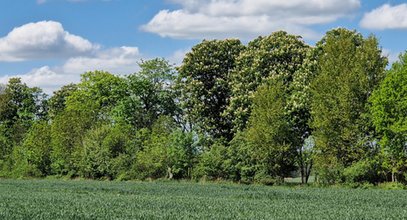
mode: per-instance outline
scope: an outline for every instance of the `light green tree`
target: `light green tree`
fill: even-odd
[[[260,87],[254,96],[252,112],[247,130],[247,140],[251,147],[250,154],[256,162],[256,175],[262,178],[268,176],[276,179],[276,181],[282,181],[290,172],[295,170],[295,161],[297,148],[294,141],[292,128],[290,125],[289,116],[285,110],[287,103],[287,95],[286,88],[281,79],[275,79]]]
[[[383,57],[376,38],[372,36],[365,38],[357,32],[339,28],[328,32],[322,40],[317,43],[318,57],[318,67],[316,75],[311,85],[312,101],[311,100],[313,136],[316,142],[318,171],[323,179],[329,182],[340,180],[343,168],[349,166],[363,157],[369,145],[369,127],[366,118],[368,111],[367,100],[384,76],[384,70],[387,64],[387,59]]]
[[[382,153],[385,158],[384,164],[391,172],[391,181],[396,181],[401,176],[401,172],[407,168],[405,162],[407,159],[406,149],[407,139],[407,61],[407,52],[400,56],[400,60],[394,63],[391,68],[387,73],[385,78],[377,90],[376,89],[371,97],[370,96],[372,121],[380,137],[380,144],[382,148]]]

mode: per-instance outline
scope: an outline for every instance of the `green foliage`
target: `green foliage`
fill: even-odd
[[[371,183],[375,183],[379,182],[380,178],[379,174],[380,172],[380,166],[379,161],[370,159],[364,159],[366,160],[361,160],[344,169],[344,170],[343,174],[346,182],[353,183],[361,183],[366,182]]]
[[[0,97],[0,132],[1,130],[0,139],[0,169],[2,173],[7,173],[11,171],[13,162],[11,157],[15,147],[21,145],[28,131],[35,120],[45,119],[47,115],[47,108],[46,95],[38,88],[31,88],[21,82],[21,79],[17,78],[11,78],[6,86],[1,88]]]
[[[367,104],[368,98],[384,76],[384,69],[387,64],[387,59],[381,55],[381,51],[376,38],[370,37],[364,39],[362,35],[354,31],[350,31],[345,29],[335,29],[328,32],[324,38],[317,44],[318,58],[318,66],[317,73],[311,85],[312,103],[312,121],[311,125],[314,130],[313,135],[315,138],[317,151],[318,163],[324,163],[316,166],[326,171],[320,171],[320,176],[324,173],[333,173],[328,171],[335,171],[333,175],[337,177],[337,172],[341,173],[341,168],[349,166],[354,162],[360,159],[367,150],[368,142],[374,140],[366,140],[366,138],[371,131],[365,119],[368,112],[368,108]]]
[[[21,146],[14,148],[13,157],[14,164],[13,169],[13,175],[20,177],[28,176],[35,177],[43,177],[51,174],[51,157],[50,159],[51,151],[51,142],[50,125],[45,121],[38,121],[32,126],[28,132],[26,137]]]
[[[139,64],[141,69],[138,73],[131,74],[126,79],[126,96],[119,102],[115,108],[116,119],[132,125],[135,130],[143,128],[150,128],[160,116],[179,117],[180,110],[176,102],[176,92],[174,88],[175,70],[165,59],[156,58],[148,61],[144,61]]]
[[[294,177],[301,174],[302,183],[306,183],[312,169],[319,183],[347,183],[353,186],[369,186],[386,181],[406,181],[407,105],[407,54],[403,55],[385,75],[387,60],[383,57],[376,38],[372,36],[365,38],[357,32],[344,29],[333,29],[314,47],[309,46],[299,37],[281,31],[253,40],[246,47],[237,39],[204,41],[194,46],[177,69],[164,59],[158,58],[139,62],[140,70],[125,77],[102,71],[84,72],[79,83],[64,86],[49,99],[39,88],[30,88],[18,78],[12,78],[7,85],[0,85],[0,177],[41,177],[51,175],[82,178],[128,180],[135,179],[176,179],[199,178],[230,180],[247,183],[275,184],[284,181],[284,177]]]
[[[66,110],[54,119],[51,126],[51,142],[52,148],[51,159],[52,163],[51,165],[53,174],[64,175],[70,174],[73,175],[78,175],[78,164],[81,158],[82,142],[84,134],[86,134],[87,130],[91,128],[92,116],[89,112]]]
[[[227,152],[227,148],[223,144],[219,143],[214,143],[209,150],[205,151],[201,156],[200,154],[199,163],[195,169],[194,176],[196,178],[206,178],[211,180],[224,179],[228,179],[228,174],[224,166],[224,162],[226,159]]]
[[[294,165],[296,153],[296,147],[292,141],[292,132],[286,113],[284,109],[286,105],[287,99],[284,86],[282,81],[276,80],[267,85],[261,86],[254,96],[253,105],[253,109],[247,130],[247,139],[253,149],[250,151],[253,159],[257,161],[258,168],[257,172],[262,174],[281,179],[287,176],[290,172],[294,170]]]
[[[93,129],[88,131],[83,140],[83,151],[81,156],[81,160],[79,164],[79,171],[82,176],[88,178],[101,178],[103,177],[112,179],[117,177],[121,169],[125,168],[125,161],[123,161],[122,155],[127,153],[126,149],[130,144],[130,140],[127,132],[130,130],[125,127],[121,126],[102,125],[96,127]]]
[[[392,174],[392,180],[395,181],[398,175],[400,177],[403,170],[407,169],[405,162],[407,159],[406,149],[407,137],[407,75],[407,52],[403,55],[400,55],[400,60],[392,65],[392,68],[387,73],[385,78],[378,89],[373,94],[370,99],[371,105],[371,117],[374,125],[380,137],[380,144],[382,147],[382,153],[386,158],[385,164],[389,169]]]
[[[177,179],[190,177],[193,166],[195,162],[196,152],[196,144],[193,138],[192,134],[184,133],[177,129],[173,120],[173,119],[166,117],[160,117],[150,130],[141,130],[139,137],[141,146],[141,150],[137,152],[136,159],[134,167],[135,171],[135,178],[142,179],[150,178],[154,179],[161,178]]]
[[[83,145],[84,136],[87,132],[94,124],[106,122],[107,123],[112,121],[112,110],[125,93],[124,79],[106,72],[98,71],[83,73],[81,81],[77,86],[63,88],[60,93],[56,93],[61,97],[57,97],[55,101],[59,107],[66,105],[65,109],[54,117],[51,130],[53,151],[51,156],[52,160],[52,167],[53,173],[60,175],[79,175],[79,169],[84,149]]]
[[[107,72],[98,71],[84,73],[81,77],[81,81],[70,95],[66,99],[66,109],[68,110],[85,112],[91,116],[93,121],[107,121],[112,120],[111,112],[112,110],[123,96],[125,92],[125,83],[124,79]]]
[[[182,178],[191,178],[192,172],[195,165],[199,148],[199,143],[194,137],[194,133],[190,132],[183,132],[179,129],[174,131],[170,134],[169,147],[167,152],[168,156],[168,164],[169,178],[181,179]]]
[[[229,144],[227,151],[227,158],[224,163],[225,168],[231,179],[235,181],[239,181],[247,183],[253,182],[256,171],[256,166],[257,162],[252,155],[254,153],[250,152],[255,148],[251,144],[247,139],[245,132],[237,132],[233,140]]]
[[[198,129],[202,133],[216,139],[223,138],[230,141],[233,137],[231,121],[222,115],[228,105],[228,101],[231,94],[231,89],[229,83],[232,71],[236,64],[236,59],[244,47],[239,40],[228,39],[226,40],[220,40],[204,41],[193,47],[191,52],[187,53],[182,64],[178,69],[179,73],[178,86],[181,92],[181,99],[186,120],[190,122],[191,126]]]
[[[60,89],[54,92],[52,97],[50,98],[48,102],[49,108],[49,114],[51,118],[52,119],[56,117],[56,116],[64,111],[66,107],[66,100],[71,94],[75,92],[78,88],[76,84],[69,84],[64,86]]]
[[[396,182],[383,182],[385,183],[380,183],[378,186],[379,188],[387,190],[401,190],[406,189],[406,186],[400,183]]]
[[[303,62],[306,57],[309,47],[302,40],[299,36],[290,35],[283,31],[278,31],[266,37],[260,37],[250,42],[248,46],[239,56],[236,60],[236,67],[231,75],[229,83],[232,91],[232,96],[230,100],[230,104],[225,114],[233,116],[234,131],[244,130],[250,116],[253,96],[258,87],[268,80],[278,76],[282,78],[285,84],[292,81],[295,73],[303,67]]]

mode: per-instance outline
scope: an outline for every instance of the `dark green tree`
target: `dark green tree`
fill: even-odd
[[[66,106],[66,100],[71,94],[77,90],[77,85],[75,84],[69,84],[64,86],[60,89],[54,92],[52,96],[49,100],[48,102],[49,112],[50,118],[52,119],[65,110]]]
[[[231,39],[226,40],[215,40],[209,41],[205,40],[192,48],[192,51],[187,54],[183,61],[182,65],[178,68],[179,74],[178,84],[181,92],[181,100],[183,107],[186,120],[190,122],[190,127],[197,128],[204,134],[213,138],[223,138],[230,141],[233,137],[232,126],[230,119],[221,114],[226,110],[231,93],[231,89],[229,83],[232,70],[235,68],[237,58],[244,47],[239,40]]]
[[[0,138],[0,164],[3,170],[12,168],[11,154],[13,151],[13,147],[21,145],[27,132],[35,121],[43,119],[47,117],[47,110],[46,95],[38,87],[31,88],[22,82],[20,78],[11,78],[6,86],[1,88],[0,97],[0,129],[1,133]]]

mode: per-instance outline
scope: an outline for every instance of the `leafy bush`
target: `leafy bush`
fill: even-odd
[[[399,190],[406,189],[406,186],[401,183],[397,182],[386,182],[378,184],[378,187],[382,189],[391,190]]]
[[[345,168],[343,174],[345,179],[347,183],[353,183],[358,182],[362,183],[365,182],[372,183],[376,183],[380,180],[378,175],[380,166],[377,161],[366,159],[365,159],[352,164],[352,166]]]
[[[194,172],[194,178],[200,178],[204,177],[211,180],[220,179],[227,179],[228,177],[226,170],[225,172],[224,162],[226,159],[227,152],[227,148],[223,144],[219,143],[216,143],[211,146],[209,150],[204,152],[199,159],[199,163],[196,168]]]

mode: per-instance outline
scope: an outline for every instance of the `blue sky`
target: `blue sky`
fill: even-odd
[[[99,69],[119,74],[128,74],[138,70],[137,62],[141,59],[147,59],[155,57],[163,57],[179,65],[184,54],[194,45],[205,39],[238,37],[245,43],[260,35],[267,35],[275,31],[282,29],[294,34],[303,36],[306,43],[313,44],[321,38],[327,30],[338,27],[356,29],[365,35],[373,34],[378,37],[384,52],[393,61],[397,58],[397,54],[407,49],[407,1],[396,0],[259,0],[46,0],[0,0],[0,83],[6,83],[10,77],[17,76],[31,86],[39,86],[50,93],[64,84],[78,81],[82,72]]]

